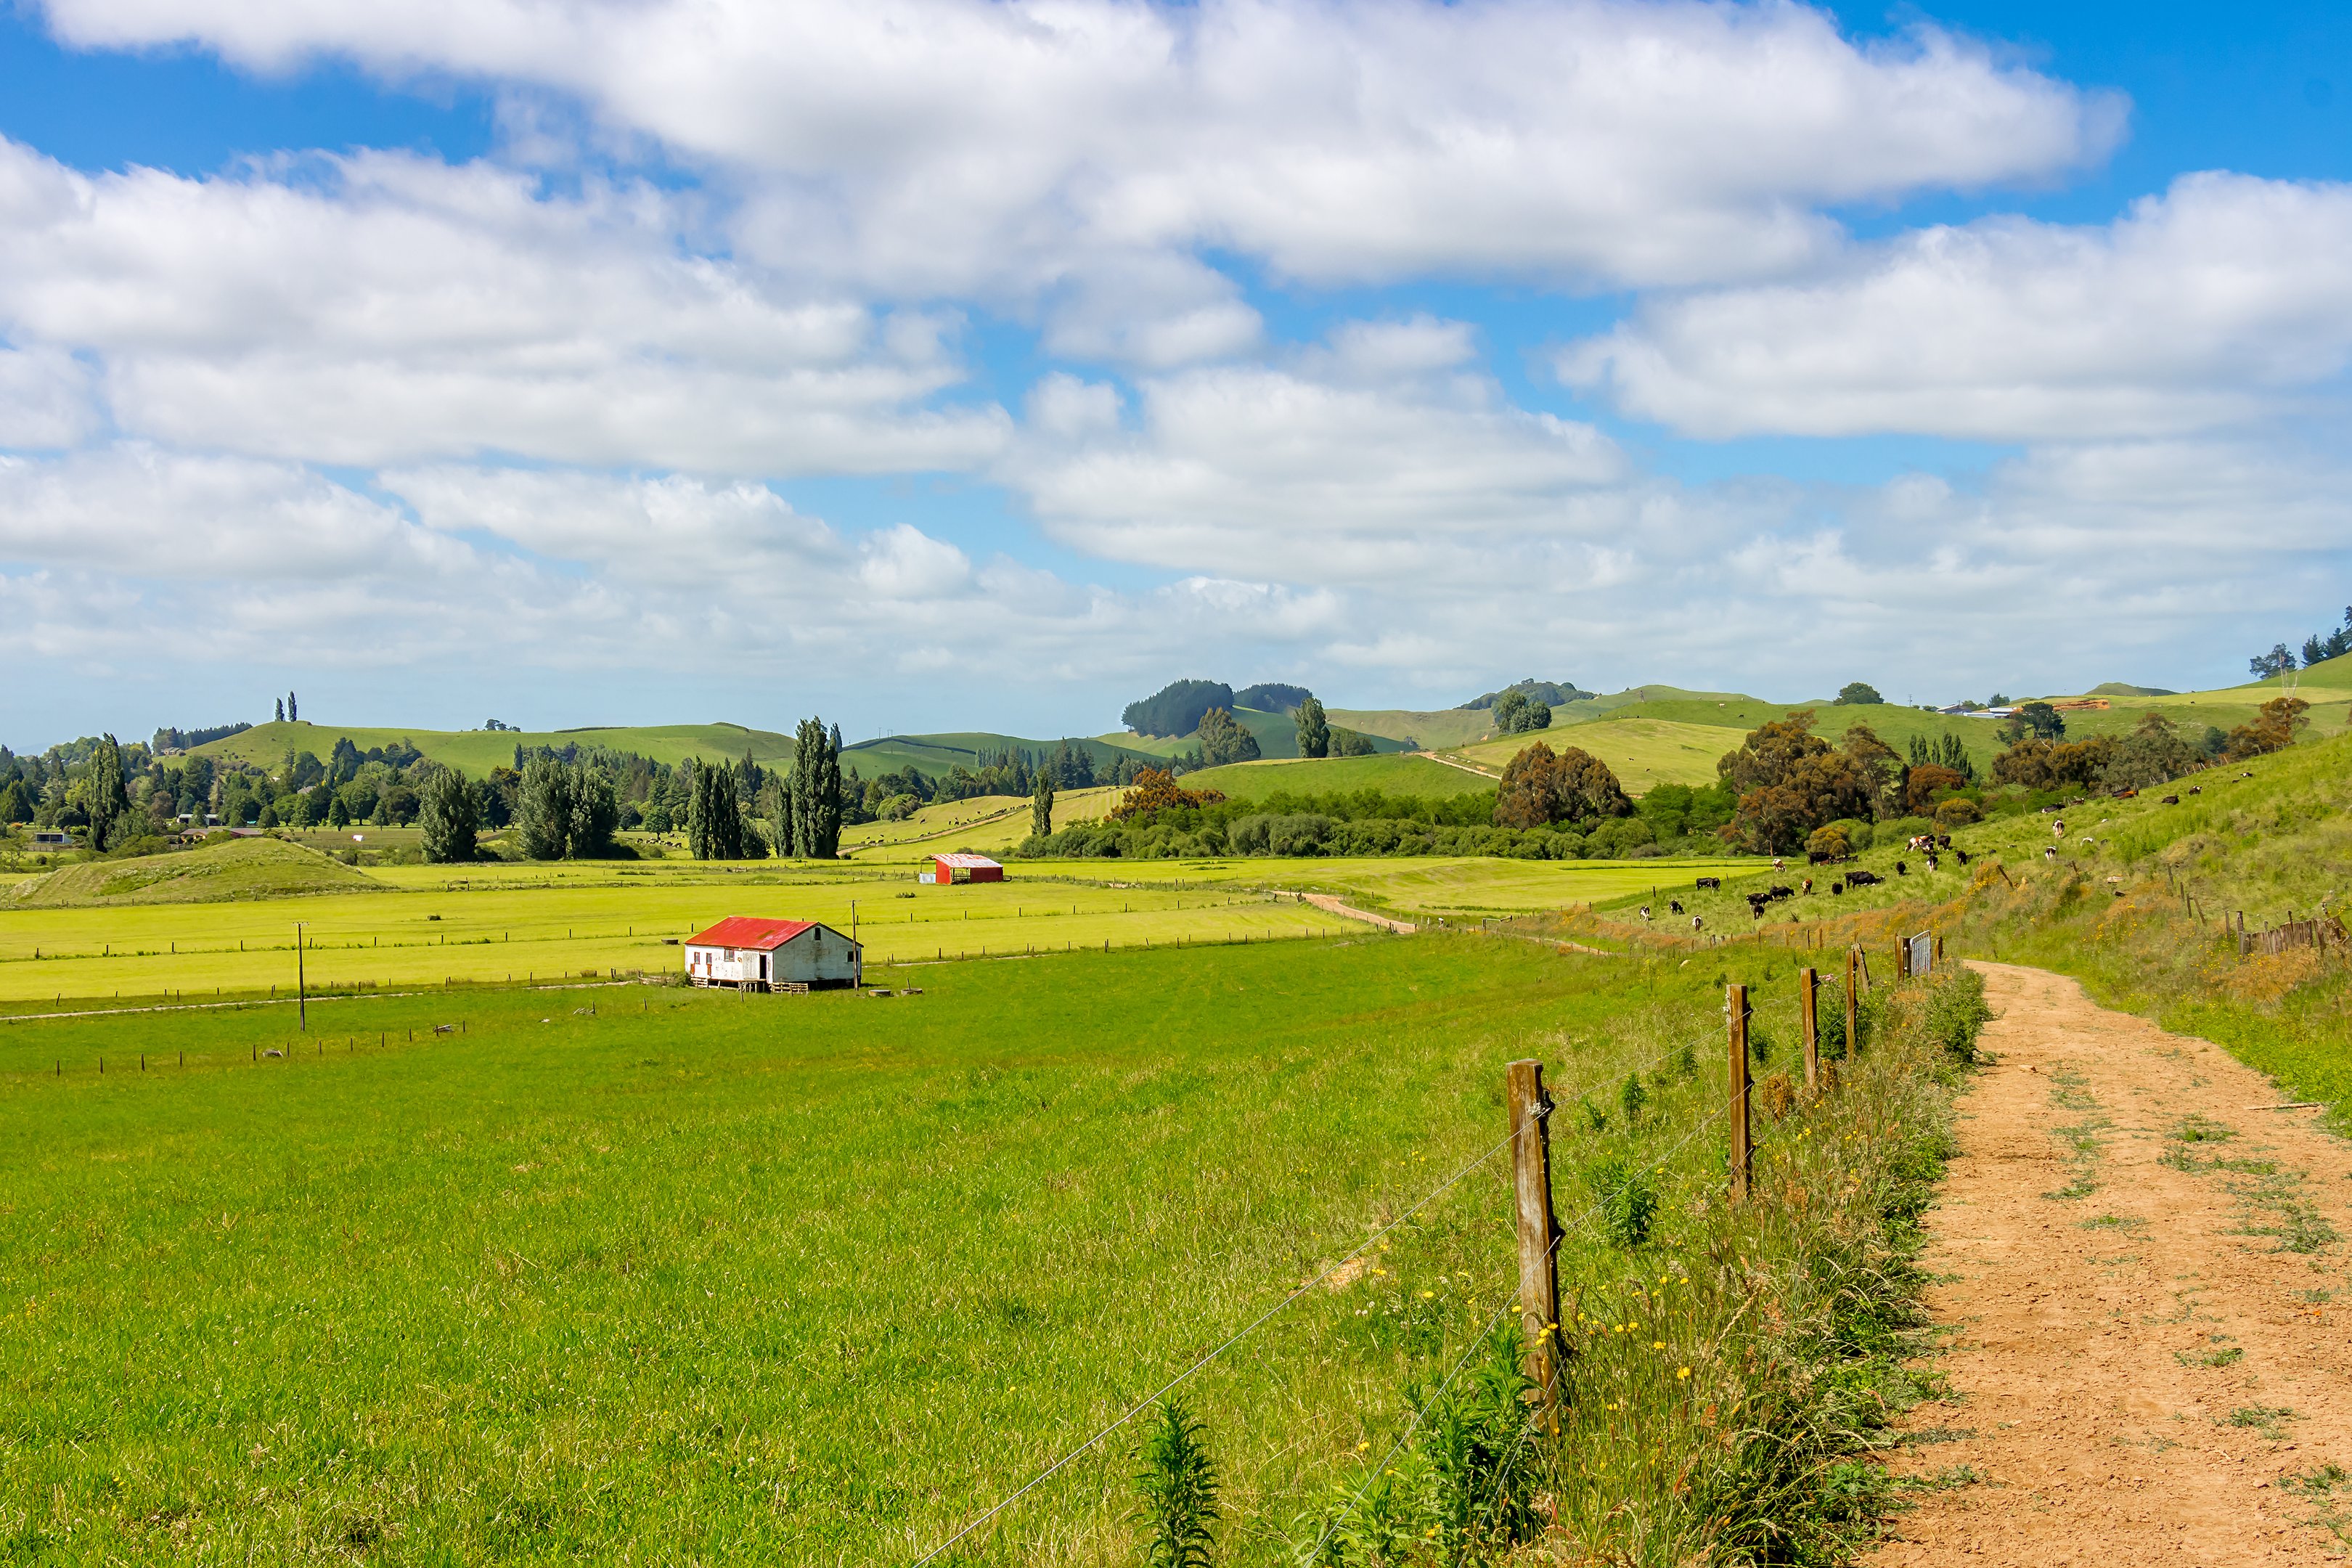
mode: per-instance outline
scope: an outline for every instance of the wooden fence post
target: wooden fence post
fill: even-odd
[[[1800,1014],[1803,1047],[1805,1087],[1809,1096],[1818,1093],[1819,1077],[1819,1047],[1817,1005],[1818,971],[1809,966],[1801,970],[1800,983]]]
[[[1858,982],[1862,968],[1862,952],[1858,945],[1849,947],[1847,957],[1847,973],[1844,1003],[1845,1014],[1844,1057],[1850,1060],[1854,1055],[1857,1047],[1858,1018]]]
[[[1519,1300],[1528,1376],[1539,1386],[1550,1429],[1558,1431],[1559,1308],[1555,1252],[1559,1226],[1552,1208],[1548,1147],[1548,1117],[1552,1106],[1543,1086],[1541,1063],[1531,1058],[1511,1061],[1507,1069],[1507,1102],[1511,1118],[1519,1269]]]
[[[1735,1201],[1744,1201],[1748,1194],[1752,1155],[1749,1117],[1748,1010],[1746,985],[1731,984],[1727,987],[1727,1013],[1728,1020],[1730,1144],[1732,1194]]]
[[[1895,941],[1895,977],[1897,983],[1908,977],[1910,967],[1908,941],[1898,936]]]

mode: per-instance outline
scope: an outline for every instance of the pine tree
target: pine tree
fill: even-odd
[[[299,721],[299,710],[295,694],[289,690],[286,701],[286,717],[289,722]]]
[[[275,710],[275,721],[282,723],[286,720],[285,702],[283,698],[276,700]]]
[[[1036,773],[1032,799],[1033,836],[1041,838],[1050,836],[1053,831],[1053,809],[1055,791],[1050,773],[1041,769]]]
[[[464,775],[453,768],[442,767],[424,784],[419,818],[425,860],[436,863],[467,863],[476,859],[478,822],[474,795]]]
[[[1319,759],[1328,756],[1331,737],[1324,706],[1311,695],[1303,700],[1296,710],[1297,742],[1300,757]]]

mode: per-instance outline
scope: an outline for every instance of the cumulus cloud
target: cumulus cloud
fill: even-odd
[[[1177,570],[1223,569],[1297,581],[1354,582],[1471,570],[1464,542],[1507,534],[1529,547],[1595,535],[1621,510],[1630,467],[1615,445],[1591,426],[1512,406],[1488,376],[1461,366],[1470,339],[1461,325],[1419,319],[1402,323],[1349,323],[1290,365],[1202,367],[1141,382],[1138,427],[1120,426],[1115,393],[1064,377],[1042,387],[1033,402],[1032,437],[1003,471],[1056,536],[1098,554]]]
[[[1933,28],[1874,47],[1846,40],[1829,14],[1800,5],[1532,0],[1211,0],[1198,6],[1101,0],[839,0],[775,7],[683,0],[545,5],[527,0],[357,6],[290,0],[47,0],[57,36],[85,47],[194,44],[264,70],[333,54],[393,75],[444,71],[568,94],[605,123],[741,177],[751,213],[744,233],[765,255],[917,294],[1040,290],[1076,276],[1113,277],[1144,258],[1218,246],[1307,281],[1364,281],[1459,270],[1654,285],[1768,273],[1817,256],[1835,234],[1817,207],[2046,175],[2103,156],[2121,130],[2121,105],[2010,64]]]
[[[1623,410],[1706,437],[1771,432],[1829,436],[1893,431],[2032,441],[2174,435],[2277,416],[2285,398],[2340,374],[2352,353],[2352,186],[2207,174],[2187,176],[2107,226],[2062,226],[2005,217],[1911,233],[1856,254],[1825,279],[1698,293],[1648,302],[1625,326],[1566,349],[1558,364],[1570,383],[1602,388]]]
[[[931,400],[963,379],[939,320],[782,285],[758,269],[680,250],[691,201],[642,185],[591,183],[576,196],[551,195],[519,172],[382,153],[310,159],[198,181],[143,168],[90,177],[15,143],[0,142],[0,315],[27,361],[0,357],[0,441],[6,441],[14,402],[20,445],[59,444],[90,429],[88,355],[110,416],[122,432],[177,444],[361,466],[493,452],[543,460],[775,473],[962,468],[1000,447],[1011,422],[992,405],[947,408]]]

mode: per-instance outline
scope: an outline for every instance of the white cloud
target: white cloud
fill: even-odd
[[[2055,82],[1931,28],[1872,47],[1844,39],[1829,14],[1799,5],[1520,0],[1215,0],[1195,6],[1103,0],[845,0],[772,7],[701,0],[550,5],[526,0],[356,6],[292,0],[47,0],[51,27],[69,44],[107,48],[191,42],[263,70],[331,53],[394,75],[446,71],[573,95],[605,123],[740,176],[753,208],[746,234],[765,257],[911,295],[1037,291],[1076,276],[1111,277],[1151,254],[1229,247],[1297,279],[1359,282],[1461,270],[1636,283],[1683,282],[1773,272],[1819,254],[1834,234],[1816,207],[2043,176],[2102,156],[2121,131],[2120,103]]]
[[[1709,292],[1647,303],[1631,324],[1566,350],[1559,363],[1570,382],[1604,388],[1623,410],[1708,437],[1770,431],[1821,436],[1893,431],[2034,441],[2178,434],[2277,416],[2284,399],[2338,374],[2352,356],[2352,187],[2210,174],[2187,176],[2106,227],[2069,227],[2005,217],[1914,233],[1865,250],[1822,279]]]
[[[0,448],[60,448],[77,445],[97,433],[101,424],[89,368],[61,349],[42,345],[27,350],[0,349]]]
[[[1295,367],[1204,367],[1142,382],[1139,428],[1119,429],[1108,392],[1065,378],[1042,387],[1033,404],[1033,438],[1004,470],[1055,536],[1099,554],[1181,571],[1216,570],[1299,582],[1364,583],[1429,572],[1444,577],[1478,569],[1470,542],[1507,535],[1538,553],[1549,542],[1589,538],[1604,528],[1601,511],[1619,512],[1630,468],[1613,444],[1589,426],[1511,406],[1488,377],[1455,369],[1468,338],[1460,325],[1422,319],[1401,324],[1349,323],[1334,334],[1334,346],[1301,354]]]
[[[932,406],[964,374],[941,342],[949,323],[919,313],[883,317],[849,297],[788,289],[760,270],[680,252],[692,202],[644,186],[589,184],[576,197],[548,195],[527,175],[479,164],[454,168],[403,154],[364,153],[197,181],[144,169],[88,177],[12,143],[0,142],[0,319],[53,385],[36,399],[26,446],[87,432],[92,420],[73,416],[69,353],[95,360],[107,411],[122,432],[176,444],[361,466],[493,453],[587,465],[627,464],[770,474],[967,468],[992,455],[1010,428],[1001,409]],[[0,422],[16,381],[0,374]]]

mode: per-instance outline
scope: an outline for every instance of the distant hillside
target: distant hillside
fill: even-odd
[[[1562,726],[1479,742],[1458,752],[1464,760],[1498,773],[1527,745],[1540,741],[1557,751],[1572,745],[1605,763],[1629,793],[1638,795],[1661,784],[1710,784],[1717,781],[1717,762],[1738,744],[1739,734],[1724,727],[1634,717]]]
[[[636,753],[672,765],[691,755],[706,760],[740,759],[747,751],[763,763],[790,759],[794,742],[790,736],[726,723],[646,727],[594,727],[560,731],[440,731],[420,729],[367,728],[295,721],[278,721],[259,725],[194,749],[194,753],[267,766],[276,764],[289,749],[327,758],[339,738],[349,738],[361,752],[406,742],[432,760],[478,777],[494,766],[511,766],[516,747],[562,746],[573,742]]]
[[[1298,758],[1296,721],[1292,715],[1236,706],[1231,710],[1237,722],[1257,738],[1263,759]],[[1190,731],[1179,737],[1149,737],[1131,734],[1099,736],[1097,743],[1139,752],[1159,758],[1170,758],[1196,749],[1197,733]],[[1390,738],[1353,722],[1350,716],[1336,710],[1327,714],[1330,725],[1357,730],[1372,738],[1376,752],[1393,752],[1406,749],[1401,741]]]
[[[1280,682],[1264,682],[1246,687],[1234,694],[1234,701],[1241,706],[1272,713],[1290,714],[1312,694],[1307,688]]]
[[[984,758],[1010,750],[1042,757],[1065,742],[1061,740],[1041,740],[988,732],[953,732],[882,737],[846,744],[843,750],[843,765],[868,778],[910,767],[928,777],[944,776],[957,764],[975,772]],[[1097,768],[1116,764],[1122,757],[1155,762],[1160,756],[1134,736],[1125,736],[1126,746],[1108,740],[1076,737],[1067,739],[1069,746],[1087,752]]]
[[[1187,679],[1172,682],[1151,696],[1126,705],[1120,721],[1138,736],[1151,739],[1170,739],[1192,734],[1206,713],[1214,709],[1232,709],[1237,700],[1231,688],[1223,682]]]
[[[268,838],[233,839],[183,852],[123,860],[98,861],[67,867],[29,886],[22,897],[0,899],[0,908],[23,908],[227,901],[313,893],[388,891],[387,886],[313,849]]]
[[[1276,794],[1328,795],[1375,789],[1392,795],[1446,796],[1494,790],[1496,781],[1425,758],[1404,753],[1366,757],[1261,761],[1203,770],[1182,778],[1184,787],[1215,789],[1235,799],[1258,799]]]
[[[2111,697],[2147,697],[2171,696],[2179,694],[2170,689],[2132,685],[2120,682],[2105,682],[2093,688],[2086,695]]]
[[[1580,700],[1590,700],[1597,694],[1583,691],[1571,682],[1562,683],[1538,680],[1529,678],[1496,691],[1489,692],[1459,705],[1463,710],[1489,710],[1506,691],[1517,691],[1525,697],[1556,709]]]

